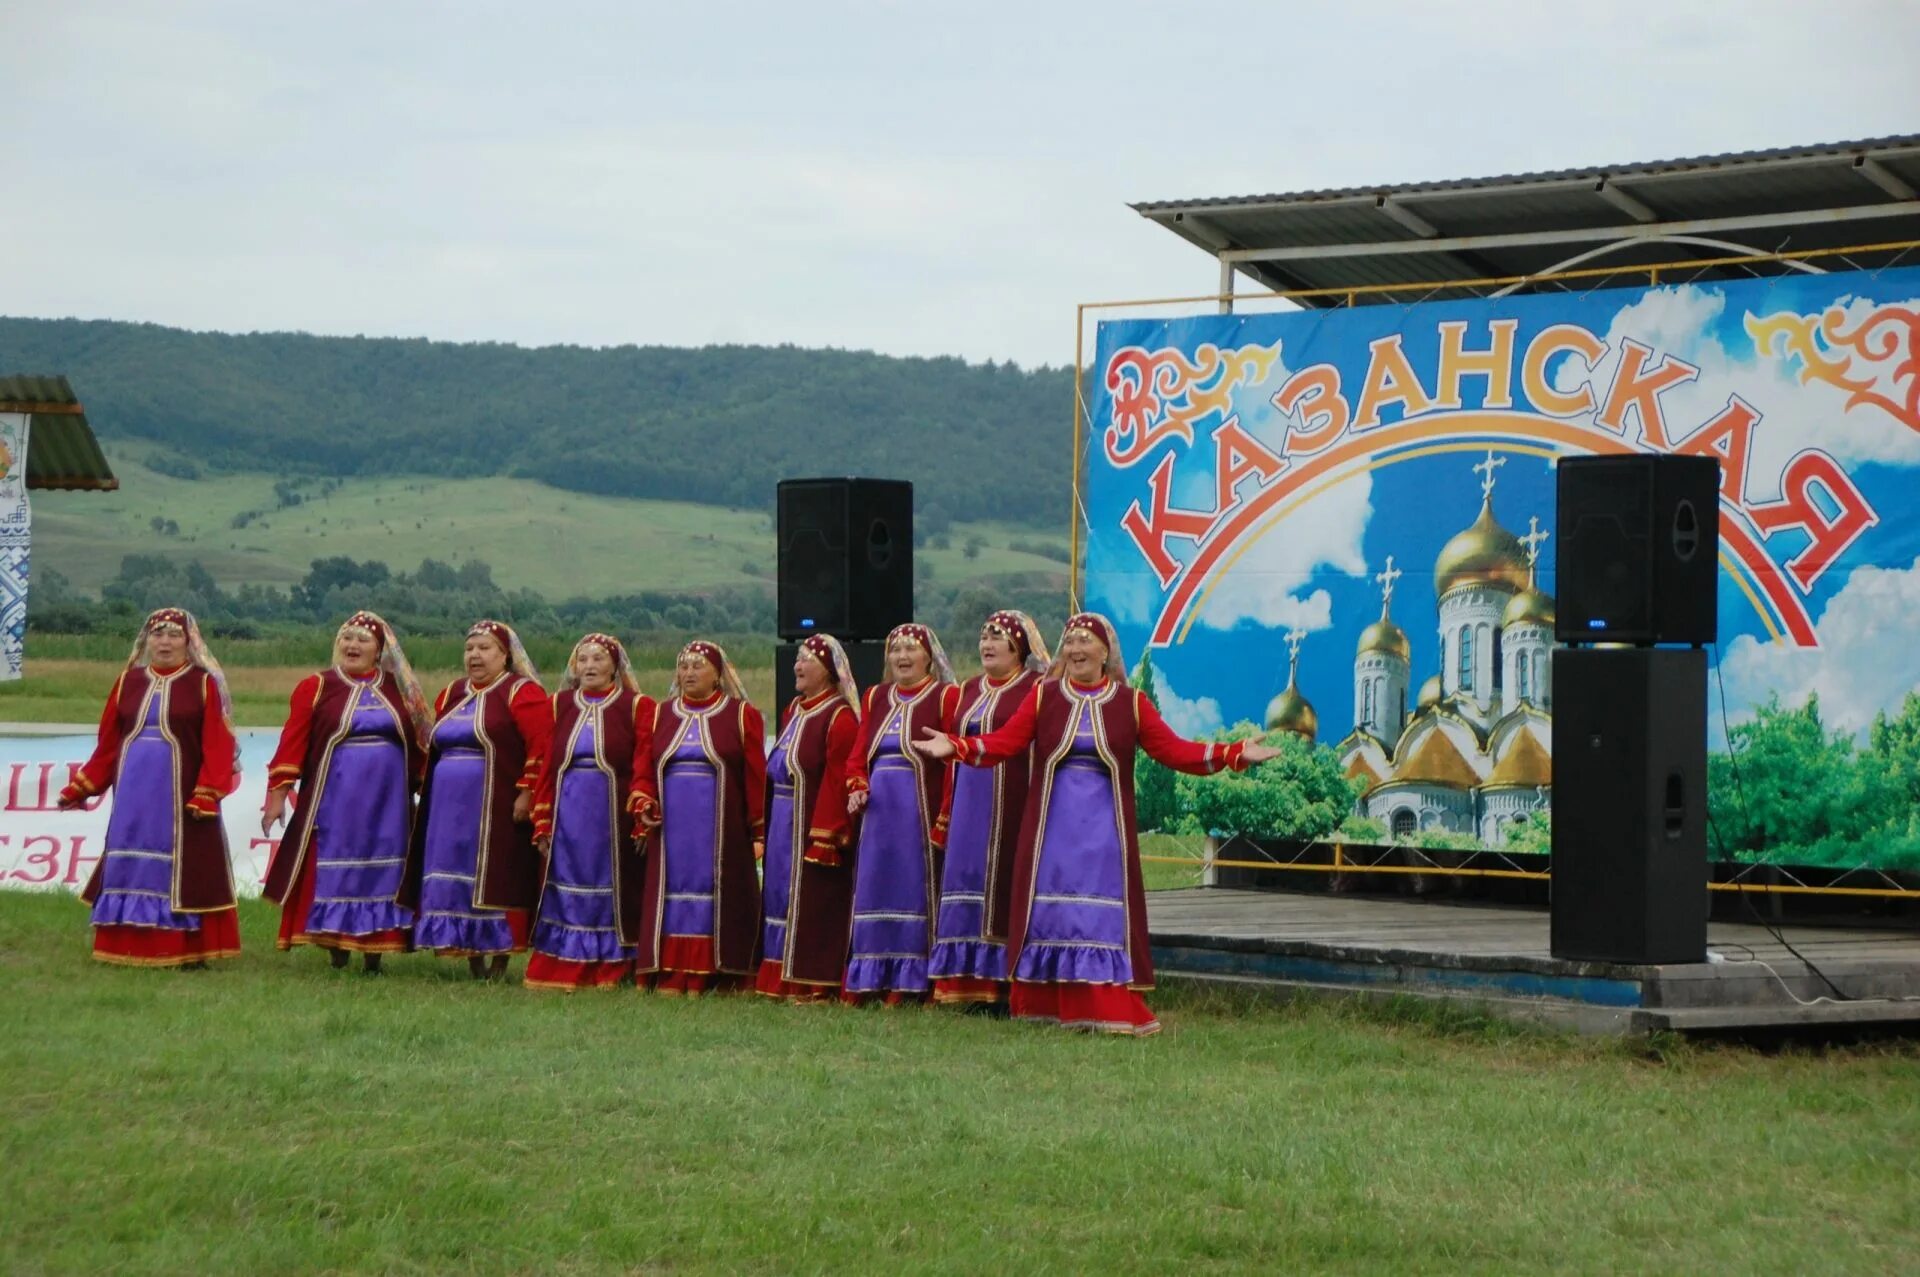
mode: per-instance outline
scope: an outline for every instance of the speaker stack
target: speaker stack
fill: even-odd
[[[1556,636],[1553,671],[1555,747],[1551,863],[1551,951],[1556,958],[1635,964],[1704,962],[1708,908],[1706,822],[1706,646],[1717,637],[1719,465],[1713,458],[1639,455],[1563,458],[1557,465]]]
[[[784,480],[777,487],[777,625],[782,641],[775,653],[776,716],[794,696],[793,665],[801,640],[815,633],[831,634],[845,646],[856,679],[863,688],[881,677],[885,635],[895,626],[911,620],[913,612],[913,495],[911,482],[858,477]]]

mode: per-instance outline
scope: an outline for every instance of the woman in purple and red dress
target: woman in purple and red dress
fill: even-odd
[[[264,895],[282,907],[277,948],[311,944],[328,950],[333,968],[345,968],[353,951],[361,953],[365,971],[378,973],[383,954],[410,949],[413,912],[397,903],[412,828],[413,798],[423,766],[432,713],[392,628],[377,615],[363,610],[349,618],[335,636],[333,665],[296,684],[278,750],[271,763],[261,825],[264,836],[283,817],[298,786],[292,813],[268,871]]]
[[[755,986],[759,993],[793,1001],[821,1001],[840,992],[847,956],[854,879],[847,860],[851,820],[847,810],[847,772],[858,735],[859,695],[845,651],[834,637],[816,634],[802,641],[794,666],[796,697],[786,710],[781,731],[768,760],[769,794],[764,872],[762,956]]]
[[[526,949],[530,914],[539,893],[540,863],[532,842],[532,792],[545,757],[552,726],[552,711],[523,647],[509,625],[487,619],[469,629],[464,650],[465,676],[452,682],[437,698],[426,773],[399,902],[416,911],[414,945],[442,956],[467,958],[474,978],[504,978],[511,954]]]
[[[755,862],[764,851],[765,750],[763,717],[746,699],[737,674],[719,645],[697,640],[686,645],[676,661],[676,693],[659,704],[636,752],[633,801],[635,817],[650,834],[646,857],[635,971],[640,985],[670,996],[737,989],[753,978],[760,917],[760,894]]]
[[[167,608],[149,614],[102,713],[96,750],[59,795],[59,806],[69,810],[111,789],[114,797],[102,857],[80,898],[92,906],[93,957],[103,962],[140,966],[202,967],[208,960],[237,956],[241,947],[232,870],[218,804],[238,785],[237,754],[225,677],[203,642],[193,617],[183,609]]]
[[[850,1003],[880,997],[890,1004],[921,1000],[930,990],[929,962],[940,877],[939,853],[933,835],[949,769],[908,747],[925,732],[943,734],[952,731],[960,693],[936,634],[927,626],[906,623],[888,635],[886,653],[887,682],[867,690],[859,740],[852,759],[849,810],[862,815],[856,855],[851,945],[843,996]]]
[[[1178,737],[1144,696],[1128,687],[1113,626],[1104,616],[1082,612],[1068,621],[1051,674],[1029,696],[1006,726],[982,736],[960,736],[927,730],[914,746],[932,760],[956,759],[972,767],[992,767],[1032,748],[1033,770],[1014,866],[1013,901],[1007,945],[1013,1017],[1102,1032],[1145,1036],[1160,1028],[1140,993],[1153,985],[1134,810],[1133,769],[1136,747],[1169,768],[1193,774],[1242,769],[1279,753],[1255,741],[1205,745]]]
[[[642,865],[628,806],[638,742],[654,721],[654,700],[640,693],[623,646],[609,634],[588,634],[574,646],[560,690],[553,698],[552,742],[534,794],[535,841],[546,865],[524,983],[531,987],[564,990],[615,986],[632,972],[639,923]]]
[[[1028,789],[1031,751],[1023,751],[995,768],[951,768],[935,837],[944,847],[944,861],[930,970],[936,1003],[1002,1005],[1008,997],[1005,944],[1011,907],[1014,853]],[[1007,725],[1041,679],[1049,661],[1048,651],[1032,619],[1020,611],[1002,610],[987,618],[978,643],[983,673],[961,684],[955,733],[965,737],[979,737]]]

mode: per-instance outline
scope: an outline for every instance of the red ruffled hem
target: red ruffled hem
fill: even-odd
[[[748,988],[748,979],[742,974],[718,972],[713,939],[705,936],[668,936],[663,939],[658,964],[654,970],[636,973],[636,985],[664,995],[696,995],[707,992],[727,992]]]
[[[770,997],[796,1002],[809,1002],[830,1001],[839,994],[838,987],[795,983],[785,980],[783,963],[774,959],[764,959],[759,967],[754,984],[755,992]]]
[[[233,957],[241,953],[241,940],[236,908],[231,907],[200,915],[201,927],[196,932],[119,924],[94,926],[92,957],[99,961],[118,965],[168,967]]]
[[[936,978],[933,983],[933,1001],[942,1004],[1001,1003],[1008,999],[1008,987],[1006,982],[973,977]]]
[[[535,951],[528,959],[524,982],[528,987],[567,990],[612,987],[617,985],[632,973],[632,960],[608,961],[574,961],[557,958]]]
[[[1011,1018],[1052,1023],[1066,1028],[1142,1037],[1158,1032],[1161,1026],[1138,991],[1116,984],[1056,983],[1029,983],[1016,981],[1011,985],[1010,1010]]]

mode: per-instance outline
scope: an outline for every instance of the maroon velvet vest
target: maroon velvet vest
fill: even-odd
[[[710,744],[719,767],[719,839],[715,910],[715,963],[721,973],[751,975],[759,938],[759,882],[752,850],[752,833],[746,800],[746,760],[741,730],[744,702],[722,695],[719,704],[706,714]],[[636,969],[643,973],[659,969],[661,926],[665,912],[664,837],[656,832],[650,843],[655,853],[647,856]],[[680,711],[680,698],[674,697],[658,704],[652,741],[656,791],[665,803],[665,770],[688,719]]]
[[[901,742],[905,758],[914,767],[920,792],[923,834],[930,834],[941,807],[948,764],[937,763],[911,747],[912,742],[921,739],[924,729],[945,730],[941,708],[952,685],[929,682],[910,702],[901,702],[892,683],[868,689],[865,704],[865,724],[869,734],[864,765],[870,770],[877,752],[888,714],[901,705]]]
[[[508,673],[476,694],[476,731],[489,762],[491,802],[482,814],[475,900],[479,908],[530,910],[537,902],[541,874],[540,859],[533,846],[531,825],[513,821],[512,813],[526,761],[526,745],[510,712],[514,692],[528,679]],[[427,775],[416,814],[406,874],[397,901],[417,909],[425,856],[424,844],[433,787],[433,768],[439,752],[436,745],[429,749]],[[450,684],[441,701],[449,713],[466,699],[469,683],[463,677]]]
[[[1133,970],[1133,987],[1144,989],[1153,986],[1143,883],[1139,859],[1134,788],[1134,770],[1138,729],[1137,692],[1123,685],[1109,684],[1108,694],[1096,709],[1095,741],[1112,775],[1124,841],[1124,870],[1128,916],[1129,952]],[[1031,910],[1035,872],[1047,816],[1045,798],[1051,789],[1054,772],[1071,747],[1070,727],[1076,700],[1057,680],[1042,683],[1033,744],[1033,771],[1015,866],[1011,917],[1008,935],[1009,970],[1017,964]]]
[[[234,906],[235,892],[222,819],[202,819],[182,814],[178,823],[172,910],[185,913],[210,912]],[[202,731],[207,697],[211,692],[209,675],[196,667],[182,672],[170,680],[160,711],[167,732],[176,745],[178,763],[174,801],[182,811],[195,790],[203,760]],[[154,680],[145,666],[128,668],[119,685],[117,728],[120,737],[122,761],[130,744],[142,729],[146,695]],[[96,867],[81,899],[89,904],[96,900],[105,860]]]
[[[642,871],[639,848],[632,835],[632,822],[625,812],[626,799],[632,787],[636,702],[642,698],[635,692],[620,687],[603,703],[598,734],[598,754],[611,778],[609,798],[613,826],[620,834],[613,850],[612,879],[616,904],[616,926],[621,944],[633,944],[638,933]],[[574,730],[587,711],[587,702],[576,689],[559,691],[553,698],[555,724],[546,766],[556,771],[555,804],[557,818],[559,801],[557,784],[565,780],[559,769],[567,766]]]
[[[1008,930],[1013,877],[1012,872],[1029,786],[1033,753],[1030,749],[993,769],[993,808],[990,841],[986,850],[985,907],[985,935],[1004,940]],[[953,730],[964,732],[969,715],[983,698],[998,694],[983,726],[986,733],[1003,728],[1029,698],[1041,675],[1026,669],[997,690],[989,687],[983,674],[963,682]]]
[[[788,749],[800,782],[795,788],[793,814],[800,850],[796,852],[788,907],[787,950],[782,978],[795,983],[837,987],[842,983],[850,940],[853,880],[850,856],[836,867],[807,863],[804,857],[828,761],[828,745],[832,725],[838,717],[853,712],[837,694],[803,721]],[[771,807],[771,784],[775,778],[770,773],[768,811]],[[790,715],[800,703],[797,699],[788,710]],[[776,960],[782,955],[769,953],[765,957]]]
[[[333,667],[319,673],[320,689],[313,707],[297,800],[267,874],[264,893],[274,903],[285,904],[308,853],[313,821],[328,778],[333,749],[349,730],[353,692],[362,685]],[[398,719],[410,781],[418,775],[421,759],[398,680],[384,670],[376,681],[376,691]]]

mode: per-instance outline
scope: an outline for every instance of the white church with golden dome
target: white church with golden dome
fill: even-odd
[[[1481,476],[1482,505],[1475,521],[1448,541],[1434,564],[1441,671],[1422,683],[1409,713],[1410,643],[1390,614],[1396,580],[1403,575],[1390,555],[1376,580],[1382,585],[1382,614],[1359,636],[1354,667],[1354,730],[1336,747],[1347,774],[1366,785],[1357,805],[1361,814],[1381,821],[1396,838],[1430,830],[1471,834],[1493,847],[1503,844],[1508,828],[1550,807],[1553,600],[1537,588],[1537,559],[1548,534],[1530,518],[1528,536],[1516,536],[1498,523],[1492,506],[1496,470],[1506,462],[1491,452],[1472,469]],[[1295,687],[1300,634],[1290,633],[1290,685],[1268,705],[1267,728],[1291,730],[1313,740],[1318,718]]]

